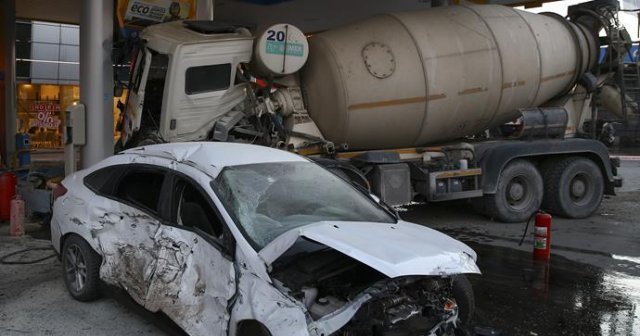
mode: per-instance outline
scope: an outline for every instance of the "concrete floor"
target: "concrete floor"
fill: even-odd
[[[533,262],[531,258],[532,242],[530,233],[522,246],[518,245],[525,223],[514,224],[495,223],[474,213],[467,202],[414,206],[401,213],[403,218],[441,230],[467,243],[477,251],[482,275],[471,278],[476,293],[477,309],[473,325],[510,335],[640,335],[640,232],[637,228],[636,216],[640,211],[640,161],[623,161],[621,172],[626,184],[618,196],[606,198],[597,214],[586,220],[553,219],[552,258],[549,264]],[[180,335],[180,331],[166,318],[146,312],[120,291],[109,288],[105,289],[107,296],[93,303],[80,303],[71,299],[63,285],[60,263],[54,258],[32,265],[0,265],[0,335],[146,335],[157,334]],[[27,237],[16,239],[7,237],[7,225],[0,227],[0,256],[27,247],[47,246],[48,242]],[[25,259],[45,256],[52,252],[38,251],[21,257]],[[32,236],[43,234],[33,227]]]

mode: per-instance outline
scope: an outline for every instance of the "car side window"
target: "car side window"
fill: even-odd
[[[214,237],[221,238],[223,231],[223,226],[205,194],[191,182],[183,178],[176,177],[173,192],[172,217],[176,224],[200,230]]]
[[[134,168],[127,171],[118,184],[114,196],[121,200],[134,205],[157,215],[158,213],[158,202],[160,198],[162,188],[165,177],[165,172],[149,168]]]
[[[87,187],[93,191],[98,194],[105,195],[112,195],[114,188],[115,184],[114,183],[120,175],[124,169],[124,165],[116,165],[114,166],[109,166],[96,171],[90,174],[84,178],[84,183]]]

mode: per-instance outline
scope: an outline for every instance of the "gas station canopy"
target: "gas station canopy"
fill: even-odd
[[[380,12],[413,10],[431,7],[432,0],[351,0],[347,1],[339,0],[318,1],[314,0],[213,0],[215,6],[214,17],[219,20],[243,23],[266,24],[284,21],[296,24],[310,31],[328,28],[333,25],[344,23]],[[21,0],[16,2],[16,18],[78,24],[80,23],[80,9],[82,0]],[[469,2],[483,4],[524,5],[528,7],[536,7],[550,1],[494,0],[474,0]],[[140,2],[153,2],[165,0],[136,0]],[[460,0],[447,1],[452,4],[458,4]]]

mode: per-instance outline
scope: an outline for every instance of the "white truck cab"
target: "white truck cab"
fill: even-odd
[[[217,118],[225,114],[241,103],[246,97],[243,84],[236,81],[236,72],[239,64],[250,62],[252,56],[253,36],[246,28],[218,24],[208,21],[179,21],[149,27],[142,32],[141,37],[143,41],[132,63],[130,87],[122,122],[122,145],[130,141],[133,134],[153,131],[155,137],[167,142],[202,140],[206,138]],[[144,125],[155,129],[144,129]]]

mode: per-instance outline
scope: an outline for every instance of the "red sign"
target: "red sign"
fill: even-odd
[[[52,129],[57,129],[60,125],[62,121],[60,119],[58,115],[60,111],[60,105],[56,102],[33,102],[30,107],[31,112],[37,112],[37,118],[30,123],[30,127],[42,127]]]
[[[32,112],[49,111],[54,112],[58,112],[60,111],[60,107],[59,103],[55,102],[33,102],[30,109]]]

